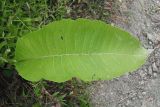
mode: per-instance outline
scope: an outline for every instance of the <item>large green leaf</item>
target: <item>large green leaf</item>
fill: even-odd
[[[102,80],[107,79],[111,79],[115,77],[119,76],[125,73],[125,72],[129,72],[135,70],[139,67],[144,63],[147,56],[146,50],[142,47],[137,39],[126,32],[120,29],[106,24],[100,21],[95,20],[81,19],[74,20],[68,19],[64,19],[66,20],[57,21],[50,24],[37,31],[28,34],[19,39],[17,43],[15,59],[17,59],[16,68],[21,76],[26,79],[32,81],[37,81],[41,79],[52,80],[50,81],[61,82],[71,79],[72,77],[76,77],[81,79],[87,81],[102,79]]]

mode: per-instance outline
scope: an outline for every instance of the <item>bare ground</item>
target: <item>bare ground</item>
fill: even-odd
[[[141,42],[143,46],[151,52],[151,53],[148,59],[144,65],[136,71],[124,75],[118,78],[108,81],[99,81],[88,87],[89,93],[90,91],[90,96],[91,102],[93,107],[160,107],[160,0],[120,0],[115,3],[117,4],[119,8],[116,8],[116,14],[112,16],[115,19],[111,22],[113,23],[117,26],[118,26],[128,31],[136,36]]]

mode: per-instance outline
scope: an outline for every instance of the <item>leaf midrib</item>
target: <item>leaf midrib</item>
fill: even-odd
[[[138,57],[143,56],[145,55],[143,54],[131,54],[117,53],[112,53],[108,52],[110,53],[80,53],[66,54],[61,54],[49,55],[38,57],[33,57],[29,59],[30,58],[26,59],[22,59],[17,62],[19,62],[28,60],[32,60],[35,59],[33,60],[37,59],[36,60],[45,58],[54,57],[58,57],[71,56],[92,56],[105,55],[119,55],[123,56],[121,55],[128,56],[140,56]]]

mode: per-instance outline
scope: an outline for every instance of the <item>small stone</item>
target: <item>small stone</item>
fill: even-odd
[[[139,73],[142,78],[146,76],[146,74],[145,69],[144,71],[140,71]]]
[[[160,1],[156,1],[158,5],[159,4],[160,6]]]
[[[128,100],[127,101],[126,105],[128,105],[132,102],[129,100]]]
[[[154,50],[155,49],[153,49],[149,49],[147,50],[150,55]]]
[[[142,91],[142,95],[146,95],[146,94],[145,90],[143,93]]]
[[[157,77],[157,73],[154,72],[153,75],[155,77]]]
[[[152,102],[154,98],[152,97],[148,97],[147,101],[148,100],[150,102]]]
[[[151,76],[152,72],[152,68],[153,67],[149,66],[148,71],[148,72]]]
[[[147,35],[148,39],[152,42],[155,41],[155,38],[153,34],[151,34],[147,33]]]
[[[149,44],[152,45],[153,44],[152,41],[149,41]]]
[[[158,71],[158,69],[155,63],[152,64],[153,71]]]
[[[138,82],[142,85],[144,84],[144,81],[142,81]]]

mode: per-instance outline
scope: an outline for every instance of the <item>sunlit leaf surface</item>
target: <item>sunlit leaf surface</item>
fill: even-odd
[[[63,20],[54,22],[47,25],[41,29],[30,33],[26,35],[19,39],[17,43],[15,59],[17,59],[16,68],[21,76],[26,79],[32,81],[37,81],[41,79],[51,80],[57,82],[63,82],[72,78],[72,77],[76,77],[81,79],[85,81],[100,80],[98,79],[105,80],[111,79],[117,77],[127,72],[130,72],[135,70],[139,67],[144,63],[147,56],[147,52],[141,45],[139,41],[134,37],[128,33],[118,28],[108,25],[103,22],[95,20],[81,19],[74,20],[68,19]]]

